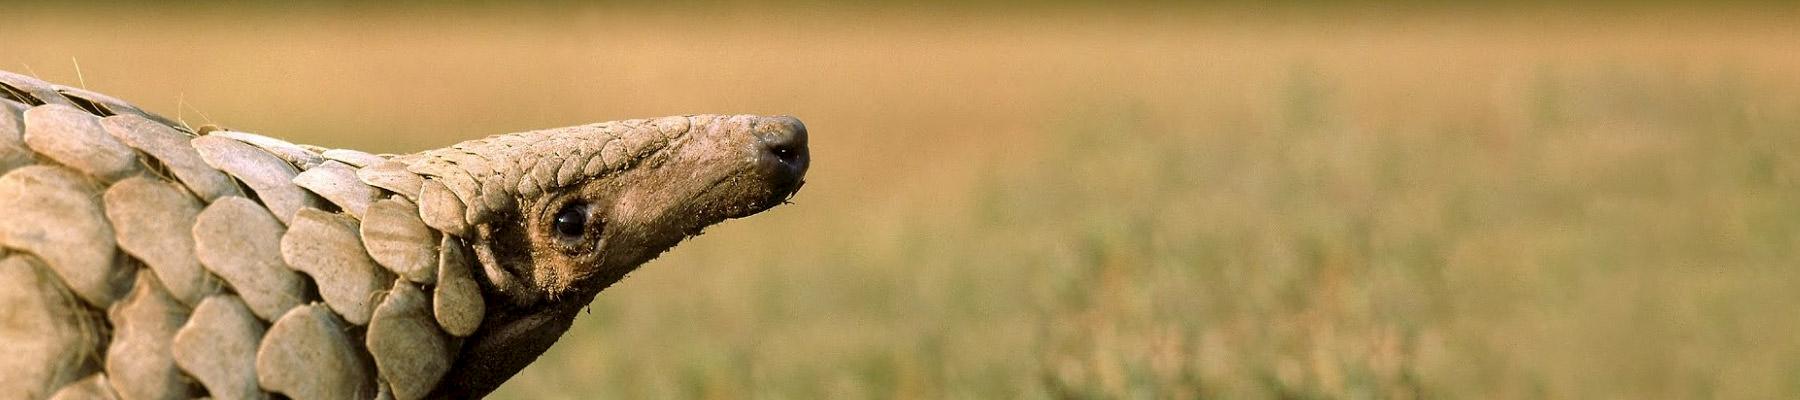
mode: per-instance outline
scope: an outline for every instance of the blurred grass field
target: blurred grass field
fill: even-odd
[[[1681,6],[1645,8],[1302,8],[1005,7],[876,9],[800,6],[387,9],[24,9],[0,26],[0,67],[113,94],[168,115],[328,146],[403,153],[489,134],[613,119],[688,113],[782,113],[800,116],[811,128],[815,167],[795,204],[712,229],[607,290],[554,349],[497,393],[497,398],[1800,398],[1800,117],[1800,8],[1778,4],[1711,9]]]

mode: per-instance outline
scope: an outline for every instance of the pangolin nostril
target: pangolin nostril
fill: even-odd
[[[807,131],[805,125],[796,118],[788,116],[772,117],[770,126],[764,129],[757,137],[767,153],[785,164],[803,171],[808,161],[807,138]]]

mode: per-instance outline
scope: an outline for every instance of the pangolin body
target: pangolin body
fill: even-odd
[[[595,295],[638,266],[711,224],[760,212],[783,202],[799,189],[809,161],[804,126],[791,117],[696,115],[621,121],[487,137],[414,154],[388,155],[301,145],[251,133],[205,128],[194,130],[111,97],[0,71],[0,374],[0,399],[80,398],[165,399],[205,397],[235,399],[469,398],[486,395],[548,348]]]

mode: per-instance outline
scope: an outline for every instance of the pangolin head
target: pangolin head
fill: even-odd
[[[805,125],[789,116],[701,115],[630,121],[601,126],[566,128],[541,140],[564,140],[571,150],[549,150],[561,154],[537,154],[539,161],[565,165],[602,165],[592,173],[581,173],[571,178],[540,179],[534,184],[525,184],[507,209],[488,223],[488,233],[475,247],[489,247],[494,255],[485,261],[498,263],[525,282],[526,298],[588,297],[678,243],[721,221],[749,216],[786,202],[801,186],[810,162]]]
[[[546,187],[539,195],[520,198],[513,223],[501,223],[493,245],[513,254],[529,254],[529,258],[511,258],[512,263],[529,263],[529,267],[510,270],[529,270],[528,281],[551,298],[597,290],[717,222],[758,213],[787,201],[802,185],[810,157],[806,151],[806,126],[793,117],[761,117],[757,115],[706,116],[689,118],[687,130],[623,130],[606,146],[628,146],[618,165],[561,186]],[[589,157],[604,157],[606,150]],[[650,137],[631,137],[627,135],[654,135]]]
[[[801,186],[810,161],[806,126],[792,116],[696,115],[615,122],[489,137],[422,155],[447,160],[436,165],[445,166],[472,154],[503,165],[478,176],[481,195],[464,195],[487,200],[471,202],[470,221],[480,224],[470,244],[485,272],[483,286],[491,305],[480,329],[472,335],[439,393],[484,394],[524,367],[569,328],[577,311],[603,289],[680,242],[723,220],[749,216],[787,202]]]

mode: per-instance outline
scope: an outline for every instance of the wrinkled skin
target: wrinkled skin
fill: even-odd
[[[805,125],[790,117],[737,116],[694,124],[692,129],[639,159],[629,168],[521,200],[492,223],[481,226],[474,247],[482,264],[496,265],[523,284],[513,288],[487,287],[489,298],[506,298],[490,311],[479,331],[470,337],[454,368],[436,393],[450,397],[477,397],[488,393],[530,363],[569,328],[578,311],[603,290],[634,269],[708,226],[728,219],[748,216],[783,203],[798,190],[809,163]],[[559,231],[558,214],[572,210],[584,217],[579,232]]]

